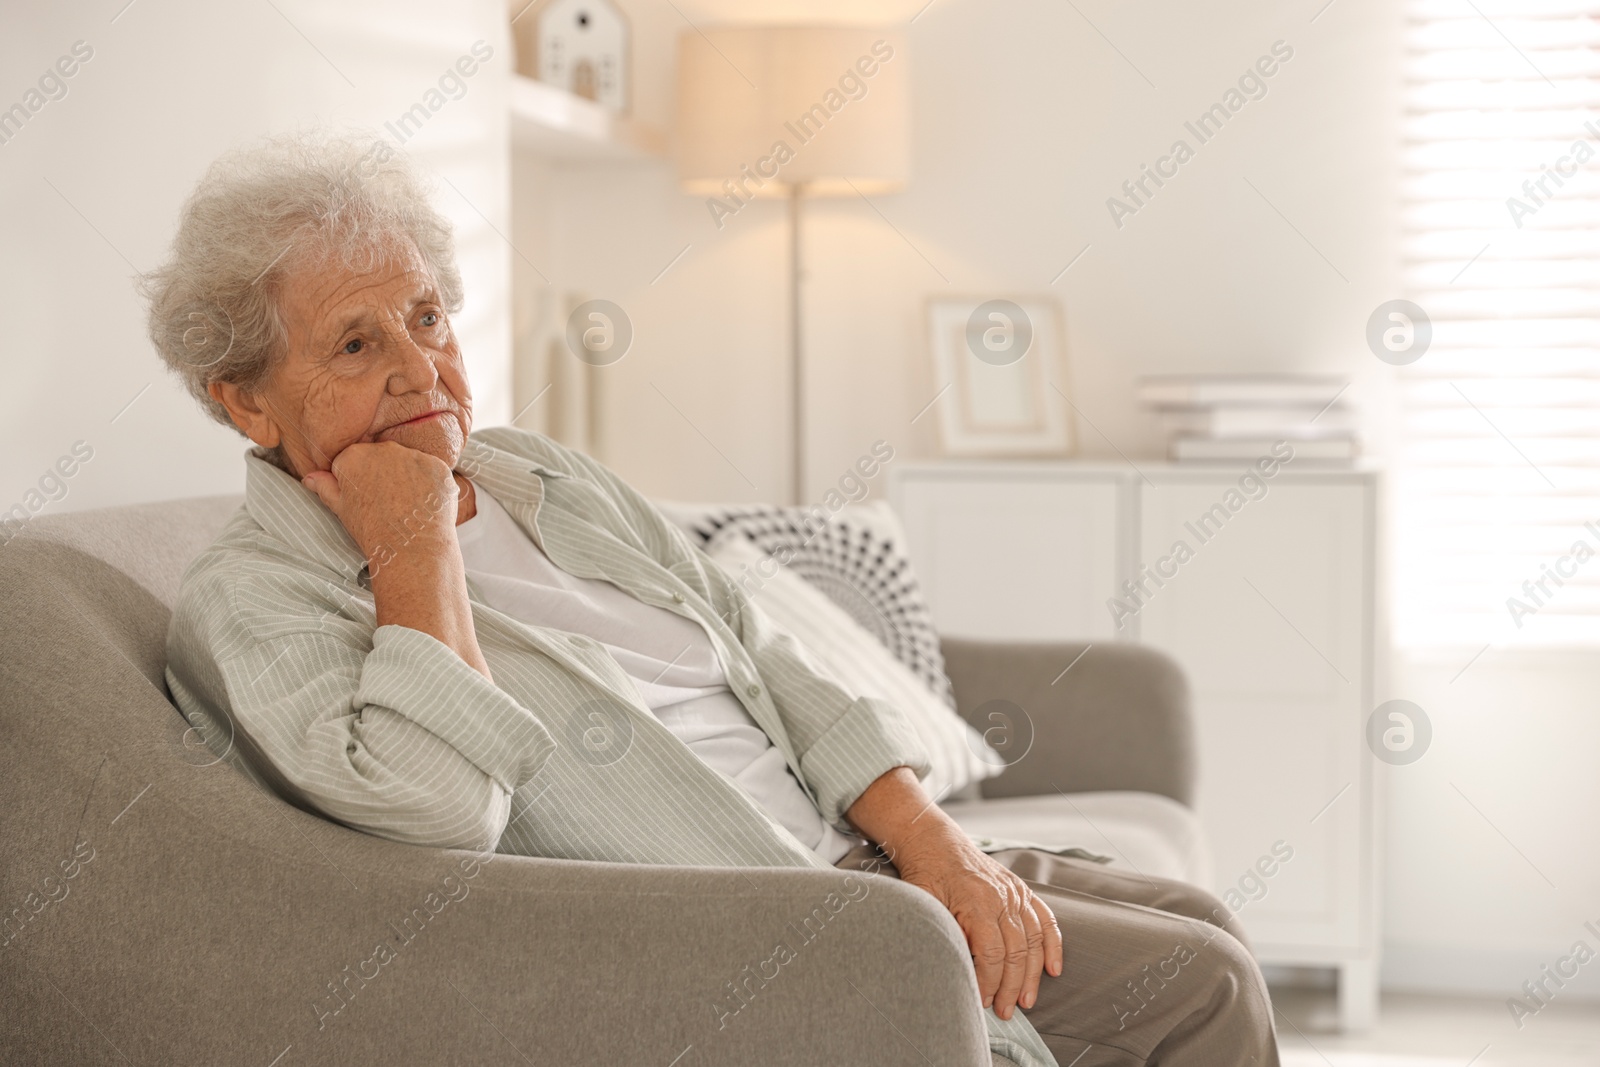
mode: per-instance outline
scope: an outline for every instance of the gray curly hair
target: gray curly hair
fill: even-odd
[[[317,133],[277,137],[259,146],[230,152],[212,164],[184,205],[168,262],[140,278],[140,291],[150,303],[148,334],[159,355],[213,419],[233,428],[228,411],[208,394],[212,382],[229,382],[248,390],[258,390],[286,351],[287,336],[278,301],[283,279],[297,269],[331,260],[357,271],[371,270],[407,241],[414,245],[438,285],[442,305],[450,312],[460,311],[463,295],[449,221],[431,207],[428,187],[404,153],[374,135]]]

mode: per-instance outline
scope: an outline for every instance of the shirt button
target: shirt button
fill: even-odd
[[[686,599],[682,593],[676,591],[671,594],[671,598],[673,602],[680,604],[684,603]]]
[[[761,686],[753,683],[748,685],[746,691],[748,696],[752,698],[758,697],[761,693]]]

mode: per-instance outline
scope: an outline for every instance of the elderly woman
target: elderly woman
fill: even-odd
[[[187,572],[169,636],[169,688],[191,723],[230,722],[241,767],[296,804],[363,831],[417,844],[602,861],[711,866],[873,866],[923,888],[948,908],[968,939],[993,1048],[1023,1064],[1236,1066],[1278,1062],[1262,978],[1223,905],[1190,886],[1140,878],[1034,849],[983,853],[921,789],[928,759],[899,709],[844,690],[640,493],[595,461],[540,436],[504,427],[473,433],[471,390],[450,318],[464,297],[448,228],[405,159],[382,143],[315,137],[279,142],[220,161],[203,179],[184,210],[169,263],[146,279],[153,343],[211,416],[247,436],[245,505]]]

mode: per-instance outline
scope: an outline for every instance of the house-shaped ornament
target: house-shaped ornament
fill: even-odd
[[[628,66],[630,29],[625,15],[609,0],[541,0],[518,19],[519,23],[531,22],[532,35],[519,25],[519,44],[531,36],[532,63],[519,55],[519,65],[526,74],[598,103],[619,115],[628,113],[630,91]]]

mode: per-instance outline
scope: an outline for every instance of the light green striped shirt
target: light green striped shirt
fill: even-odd
[[[826,866],[729,779],[708,767],[657,720],[611,655],[591,638],[520,622],[470,597],[474,624],[492,683],[432,636],[393,624],[377,628],[366,560],[335,515],[293,477],[253,451],[247,455],[246,504],[187,571],[169,633],[167,681],[179,708],[218,750],[294,804],[357,829],[415,844],[584,860],[702,866]],[[652,504],[600,463],[537,434],[496,427],[471,435],[457,469],[495,497],[555,564],[572,575],[609,581],[640,600],[690,618],[705,627],[733,691],[779,751],[823,817],[843,832],[855,833],[843,814],[873,780],[898,765],[926,776],[929,758],[900,709],[847,691]],[[1048,1064],[1049,1054],[1020,1014],[1008,1024],[987,1013],[993,1048],[1026,1064]]]

